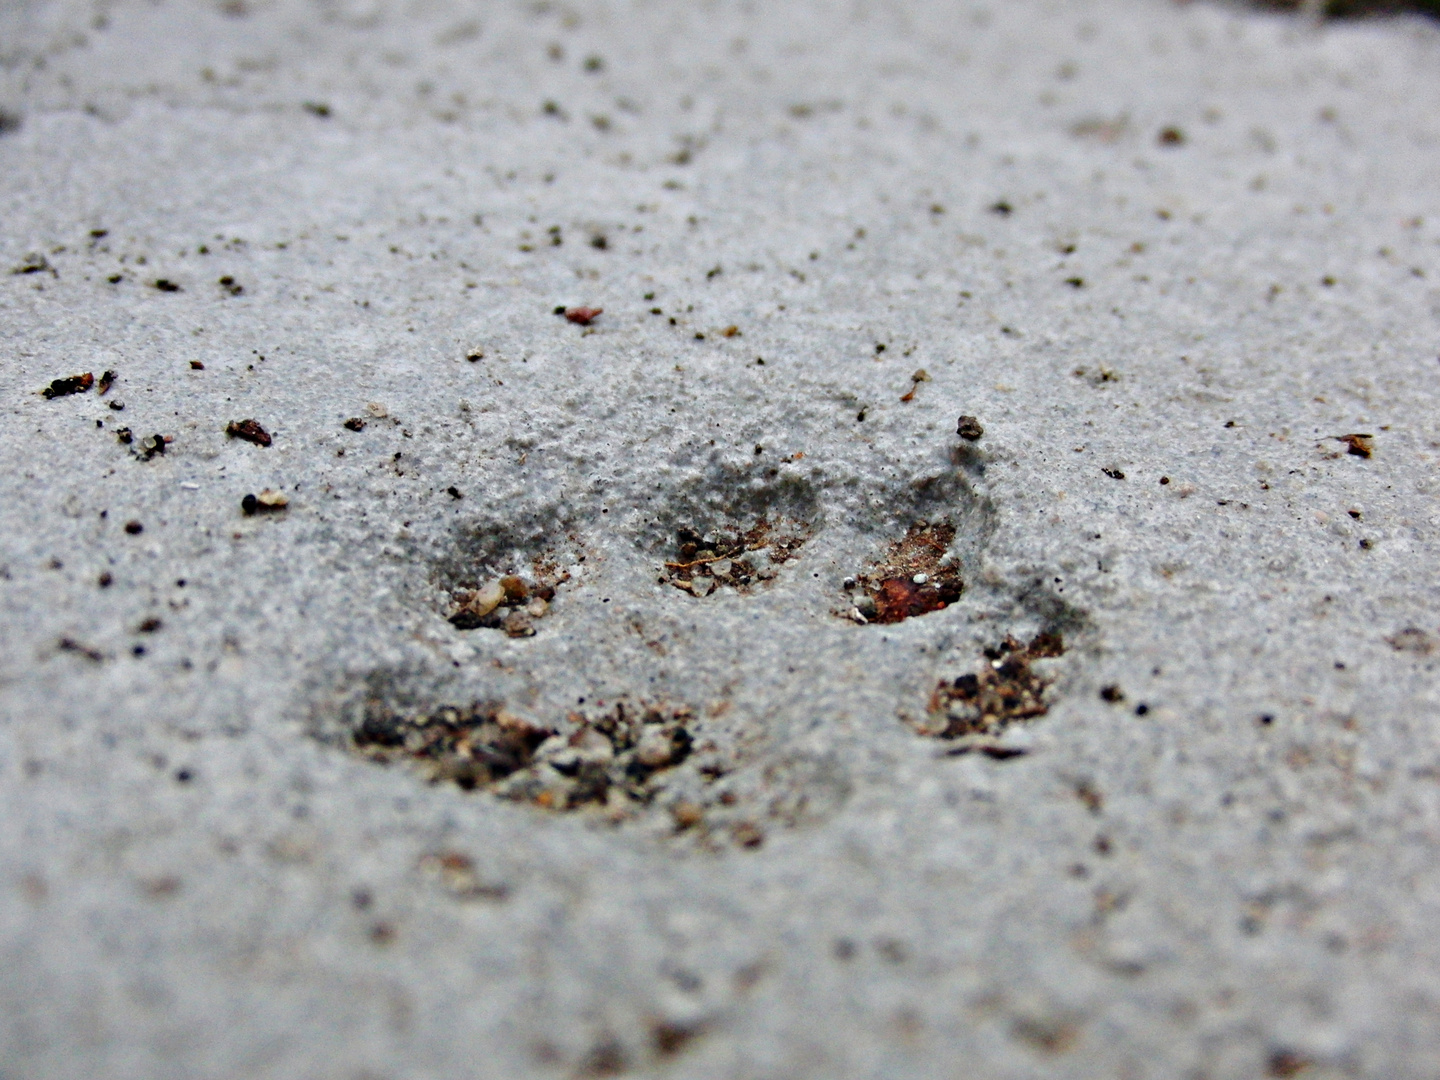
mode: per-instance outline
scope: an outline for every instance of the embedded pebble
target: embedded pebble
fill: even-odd
[[[514,575],[508,575],[500,578],[498,583],[504,593],[505,600],[512,604],[521,604],[530,596],[528,587],[523,579]]]
[[[505,600],[505,591],[499,581],[491,581],[484,585],[465,606],[467,610],[475,615],[482,617],[491,613]]]
[[[503,628],[509,637],[526,637],[533,636],[536,632],[530,616],[526,612],[519,610],[512,610],[502,621]]]
[[[651,768],[658,768],[669,764],[675,755],[675,742],[670,732],[658,727],[652,726],[645,731],[638,744],[635,757],[645,766]]]

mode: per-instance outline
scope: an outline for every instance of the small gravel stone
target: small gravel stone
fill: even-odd
[[[482,586],[464,606],[470,613],[482,617],[491,613],[505,600],[505,592],[499,581],[491,581]]]
[[[669,764],[674,756],[676,747],[670,731],[652,726],[642,736],[636,750],[636,757],[639,762],[649,768],[659,768]]]
[[[507,635],[516,638],[533,636],[536,632],[529,615],[520,610],[514,610],[504,618],[502,625]]]

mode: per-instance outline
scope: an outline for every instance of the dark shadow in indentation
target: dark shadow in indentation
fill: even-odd
[[[571,578],[566,568],[586,559],[571,518],[559,505],[551,504],[505,516],[475,519],[457,528],[453,542],[433,562],[432,577],[444,616],[459,630],[500,629],[512,637],[528,637],[536,633],[536,623],[549,614],[558,589]]]
[[[811,481],[776,468],[745,468],[720,464],[711,465],[706,475],[683,484],[641,525],[639,543],[664,559],[659,580],[702,598],[724,585],[744,594],[776,577],[780,567],[789,562],[820,525],[820,504]]]
[[[880,486],[872,483],[847,485],[836,492],[845,499],[845,521],[862,536],[873,537],[874,549],[869,561],[877,567],[885,563],[888,551],[905,542],[910,535],[938,526],[954,530],[947,552],[952,556],[951,570],[963,582],[972,582],[979,576],[983,551],[988,545],[997,525],[998,513],[989,497],[975,493],[965,467],[948,461],[907,481],[894,481]],[[860,565],[855,576],[866,567]]]
[[[820,525],[820,504],[812,481],[787,469],[740,467],[721,462],[710,465],[704,475],[681,484],[665,498],[664,505],[648,516],[640,528],[640,543],[658,553],[672,542],[678,530],[684,527],[702,533],[714,530],[746,531],[761,519],[790,522],[812,530]]]

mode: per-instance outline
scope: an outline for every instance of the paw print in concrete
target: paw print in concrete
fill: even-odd
[[[821,826],[845,808],[879,721],[901,742],[916,735],[941,742],[947,754],[977,752],[1001,759],[1025,752],[1013,735],[1047,712],[1066,637],[1084,633],[1085,619],[1036,581],[1001,587],[980,570],[998,516],[988,500],[976,494],[962,468],[949,463],[910,482],[853,480],[813,466],[807,474],[720,464],[660,484],[626,514],[566,514],[562,499],[517,519],[495,514],[470,520],[432,560],[429,597],[438,639],[451,638],[465,658],[405,672],[381,668],[318,711],[317,733],[369,761],[470,793],[708,849],[762,847],[780,831]]]

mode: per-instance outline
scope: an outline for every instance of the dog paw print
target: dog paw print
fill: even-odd
[[[464,521],[433,559],[424,603],[467,641],[432,639],[442,659],[417,673],[375,672],[361,695],[342,707],[324,737],[366,760],[415,774],[429,783],[644,834],[704,850],[762,848],[775,831],[820,826],[847,803],[855,776],[842,724],[827,735],[826,711],[774,658],[812,648],[848,651],[854,669],[874,676],[855,693],[953,754],[978,753],[998,759],[1023,754],[1026,728],[1050,709],[1056,662],[1085,621],[1040,578],[1007,586],[978,572],[998,519],[991,500],[975,492],[963,467],[935,460],[929,472],[905,484],[885,477],[827,479],[825,472],[709,463],[636,499],[628,513],[606,515],[606,502],[556,496]],[[963,630],[982,621],[1004,635],[981,655]],[[830,615],[874,629],[856,631]]]

